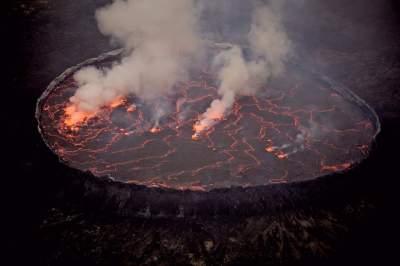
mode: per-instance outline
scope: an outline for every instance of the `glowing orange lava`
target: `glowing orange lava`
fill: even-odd
[[[74,130],[78,130],[77,125],[81,124],[85,122],[91,118],[96,115],[96,112],[88,112],[78,111],[76,105],[72,104],[64,108],[65,117],[64,124],[68,127]]]
[[[295,71],[264,89],[264,94],[253,96],[239,95],[231,109],[223,114],[207,114],[207,119],[203,121],[204,114],[213,101],[220,98],[214,76],[208,72],[194,73],[192,79],[177,86],[173,94],[163,98],[170,106],[169,112],[155,123],[153,106],[136,95],[119,96],[95,112],[81,112],[68,99],[76,92],[77,86],[71,74],[62,79],[41,102],[39,123],[42,135],[48,145],[63,161],[75,168],[90,172],[97,176],[111,176],[114,180],[152,187],[198,190],[202,191],[233,186],[252,186],[300,181],[350,168],[368,155],[370,144],[376,130],[374,122],[364,109],[311,76],[306,76]]]
[[[150,129],[150,131],[152,134],[156,134],[160,132],[161,132],[161,128],[159,127],[154,127]]]
[[[126,109],[128,113],[129,111],[131,113],[136,111],[136,106],[132,105],[130,106]]]
[[[64,125],[68,128],[75,131],[79,130],[79,126],[85,123],[90,119],[94,117],[98,114],[100,110],[98,110],[90,112],[80,111],[75,104],[70,103],[70,104],[65,107],[64,110],[65,117],[64,121]],[[107,106],[103,107],[104,108],[114,109],[126,103],[126,99],[125,98],[120,96],[115,99],[108,104]],[[128,112],[132,112],[136,110],[134,106],[130,106],[127,110]]]
[[[120,106],[126,102],[126,99],[125,98],[120,96],[121,97],[118,97],[109,103],[108,106],[111,108],[116,108]]]
[[[202,120],[200,119],[194,123],[192,128],[193,128],[194,133],[192,136],[192,140],[196,141],[199,140],[201,135],[205,134],[205,132],[210,130],[212,126],[223,120],[223,115],[221,114],[214,114],[214,115],[208,118],[211,122],[206,123],[202,123]]]
[[[206,126],[202,125],[198,122],[194,124],[193,127],[194,134],[192,136],[192,140],[196,141],[200,139],[200,137],[201,133],[207,130],[208,128]]]

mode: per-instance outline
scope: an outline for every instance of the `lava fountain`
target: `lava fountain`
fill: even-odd
[[[92,113],[78,112],[69,100],[78,87],[73,77],[73,73],[86,66],[107,67],[122,56],[119,49],[87,61],[66,71],[51,83],[38,102],[36,114],[42,136],[49,148],[67,165],[85,171],[89,171],[96,176],[109,178],[116,181],[154,187],[208,191],[215,188],[244,187],[303,181],[351,168],[367,156],[373,141],[380,128],[379,121],[374,112],[365,102],[349,91],[330,82],[327,78],[306,71],[296,64],[289,65],[285,75],[271,80],[256,96],[238,96],[232,109],[223,116],[215,117],[215,123],[208,128],[196,128],[199,117],[218,95],[215,75],[206,69],[192,73],[189,81],[176,85],[174,93],[163,97],[162,101],[167,103],[175,109],[154,122],[149,106],[134,95],[116,99],[97,111]]]

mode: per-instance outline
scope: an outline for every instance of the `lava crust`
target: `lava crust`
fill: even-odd
[[[206,67],[191,74],[191,80],[177,85],[173,93],[164,97],[159,101],[169,112],[156,121],[153,116],[156,108],[133,95],[119,98],[97,112],[76,117],[70,117],[71,106],[69,100],[78,88],[72,74],[83,67],[91,65],[104,68],[120,58],[120,51],[113,51],[69,69],[51,83],[38,102],[37,117],[41,133],[47,145],[69,166],[120,182],[182,190],[186,189],[208,191],[215,188],[244,187],[303,181],[350,168],[367,156],[373,140],[379,130],[379,122],[373,110],[358,97],[323,77],[306,71],[298,64],[291,64],[283,76],[269,81],[256,96],[243,95],[237,98],[232,110],[201,135],[193,135],[193,126],[214,99],[218,98],[216,78]]]

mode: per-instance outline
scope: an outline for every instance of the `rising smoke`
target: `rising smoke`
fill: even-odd
[[[232,46],[232,48],[221,52],[215,59],[213,64],[218,73],[219,87],[218,92],[222,97],[213,101],[208,109],[201,115],[199,120],[194,127],[195,132],[194,137],[196,138],[202,131],[206,130],[220,120],[232,106],[237,95],[254,95],[270,77],[275,77],[281,75],[285,69],[285,62],[290,54],[291,50],[291,45],[289,40],[283,29],[280,19],[273,7],[264,5],[256,7],[253,14],[251,28],[248,37],[248,48],[250,55],[250,59],[244,58],[243,48],[237,45]]]
[[[132,94],[146,101],[160,102],[161,96],[171,92],[177,83],[187,78],[189,68],[202,58],[206,42],[200,37],[208,35],[199,31],[199,13],[203,9],[197,0],[115,0],[112,4],[96,11],[96,17],[101,32],[116,41],[123,46],[126,56],[118,63],[114,64],[111,68],[101,69],[90,67],[81,70],[74,76],[79,86],[75,94],[70,100],[77,110],[83,112],[93,112],[121,96]],[[290,42],[284,31],[276,5],[276,1],[272,1],[269,5],[257,3],[254,8],[250,30],[245,41],[249,55],[245,57],[243,47],[237,44],[228,49],[221,52],[212,60],[212,69],[217,75],[219,88],[218,92],[221,98],[213,101],[208,109],[200,117],[194,128],[196,136],[224,117],[231,108],[238,95],[254,95],[270,77],[281,75],[284,71],[285,60],[290,56],[291,47]],[[156,110],[154,114],[165,114],[164,110]]]
[[[89,67],[81,70],[74,77],[80,87],[70,101],[76,105],[79,111],[92,112],[109,103],[118,97],[133,94],[144,100],[150,101],[170,92],[175,84],[186,79],[188,66],[202,53],[203,41],[199,36],[196,28],[197,24],[197,17],[195,13],[194,2],[190,0],[115,0],[112,4],[96,11],[96,17],[100,29],[103,34],[109,36],[123,46],[126,56],[118,63],[107,69],[100,69]]]

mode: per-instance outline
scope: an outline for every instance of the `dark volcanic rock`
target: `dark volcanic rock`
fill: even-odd
[[[399,238],[396,216],[398,197],[398,152],[400,148],[399,91],[400,53],[398,3],[390,0],[325,1],[313,0],[301,1],[304,5],[292,15],[289,30],[299,49],[303,63],[311,65],[353,90],[374,107],[382,120],[382,130],[373,153],[363,164],[349,172],[308,183],[268,188],[261,193],[251,190],[237,189],[235,193],[247,204],[235,205],[228,193],[220,191],[214,202],[207,201],[207,197],[189,193],[176,202],[193,207],[202,202],[201,209],[195,210],[187,207],[184,216],[178,204],[170,204],[162,198],[164,191],[154,190],[151,199],[141,193],[99,180],[60,164],[57,159],[45,146],[36,130],[34,115],[35,103],[47,84],[67,67],[111,49],[107,40],[98,33],[92,14],[95,7],[103,5],[107,1],[12,1],[5,17],[3,51],[19,51],[4,54],[5,97],[7,142],[14,144],[9,155],[16,164],[6,176],[4,185],[7,207],[3,220],[7,221],[5,243],[10,248],[11,264],[18,265],[219,265],[277,265],[281,264],[326,265],[390,265],[397,260],[397,246],[391,244]],[[142,217],[131,215],[141,211]],[[169,210],[160,216],[160,209]],[[142,208],[147,203],[150,209]],[[29,7],[19,6],[22,2]]]

